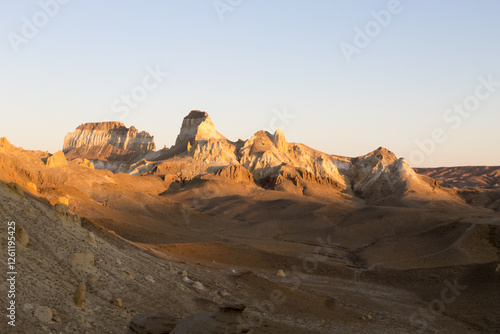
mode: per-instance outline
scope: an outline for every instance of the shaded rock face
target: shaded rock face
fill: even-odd
[[[312,184],[321,186],[325,186],[334,189],[340,190],[344,189],[344,185],[334,179],[327,177],[323,177],[300,167],[293,167],[284,165],[272,168],[272,172],[265,177],[259,180],[259,184],[264,188],[267,189],[284,191],[299,194],[306,194],[306,189]]]
[[[58,203],[54,205],[53,209],[58,215],[63,225],[68,226],[80,226],[81,224],[81,219],[79,215],[78,214],[72,215],[69,210],[68,206],[62,203]]]
[[[247,182],[253,182],[254,179],[252,174],[244,167],[240,165],[230,165],[216,172],[215,175],[225,178],[233,180],[233,181],[246,183]]]
[[[127,128],[123,123],[117,122],[102,122],[100,123],[87,123],[79,126],[75,132],[67,134],[64,140],[64,151],[70,159],[75,158],[97,159],[108,160],[106,159],[114,160],[130,154],[145,153],[155,150],[154,137],[145,131],[140,132],[134,127]]]
[[[268,188],[287,191],[293,188],[293,192],[302,193],[302,189],[295,189],[300,179],[306,183],[312,182],[329,186],[333,185],[336,189],[345,190],[350,188],[350,179],[348,172],[351,167],[350,159],[332,156],[312,149],[304,145],[286,142],[282,129],[277,129],[274,135],[264,131],[259,131],[251,138],[245,142],[239,153],[241,164],[251,171],[258,183]],[[284,183],[280,180],[288,179],[292,181]],[[282,187],[275,187],[282,183]]]
[[[206,112],[201,111],[193,110],[184,119],[181,128],[180,132],[176,140],[176,146],[182,145],[186,145],[186,148],[189,142],[191,146],[194,142],[203,140],[216,139],[225,140],[226,138],[216,131],[214,125],[209,116]]]

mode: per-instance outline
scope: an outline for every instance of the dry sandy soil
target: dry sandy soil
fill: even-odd
[[[240,320],[256,333],[500,333],[500,275],[498,268],[500,257],[500,211],[490,204],[476,206],[469,197],[496,190],[473,189],[476,195],[450,188],[444,197],[430,194],[372,201],[350,196],[311,196],[267,189],[250,182],[240,182],[217,176],[176,182],[155,175],[135,176],[88,168],[75,161],[52,167],[45,165],[50,154],[11,148],[4,143],[0,156],[0,210],[2,248],[6,250],[7,222],[13,220],[27,232],[29,244],[17,248],[17,327],[11,328],[2,320],[0,333],[124,333],[132,317],[142,313],[165,312],[181,319],[198,312],[215,311],[222,302],[239,302],[248,306]],[[74,293],[81,281],[86,284],[86,297],[82,309],[75,306]],[[54,205],[66,201],[70,216],[56,212]],[[94,261],[80,261],[75,253],[91,254]],[[53,311],[52,319],[44,319],[42,306]],[[447,175],[445,171],[424,171],[430,176]],[[4,280],[1,293],[4,301],[8,287]],[[118,297],[124,303],[120,308],[113,303]],[[460,171],[453,171],[453,179],[460,180]],[[89,231],[95,235],[96,244],[89,240]],[[79,225],[73,214],[83,217]],[[285,277],[276,276],[278,270],[283,270]],[[2,261],[6,263],[6,252],[2,250]]]

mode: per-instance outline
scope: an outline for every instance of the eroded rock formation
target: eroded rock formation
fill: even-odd
[[[117,122],[104,122],[100,123],[87,123],[79,126],[74,132],[67,134],[64,140],[64,151],[69,159],[78,158],[84,158],[92,160],[96,159],[105,160],[117,160],[126,156],[146,153],[155,150],[154,137],[145,131],[139,132],[134,126],[127,128],[123,123]]]
[[[327,196],[341,193],[364,199],[374,200],[391,195],[401,197],[411,192],[434,192],[436,185],[434,181],[417,174],[404,159],[399,159],[390,151],[382,147],[366,155],[355,158],[336,156],[318,151],[299,143],[288,143],[282,129],[277,129],[274,134],[260,130],[247,140],[230,141],[217,131],[208,114],[202,111],[193,110],[184,118],[175,145],[170,148],[154,152],[155,147],[153,137],[145,132],[138,132],[133,126],[129,129],[119,122],[89,123],[79,126],[76,131],[67,135],[65,139],[64,150],[69,158],[92,159],[96,168],[138,175],[151,174],[160,176],[165,179],[185,182],[210,175],[271,189],[284,191],[298,194]]]
[[[193,142],[197,141],[213,139],[218,139],[225,140],[226,138],[215,130],[215,127],[209,116],[206,112],[196,110],[192,110],[184,119],[181,128],[180,132],[176,140],[176,146],[181,145],[187,145],[187,143],[193,144]]]

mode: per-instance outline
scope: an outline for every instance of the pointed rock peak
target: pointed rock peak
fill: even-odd
[[[363,156],[356,158],[355,161],[364,164],[368,163],[372,167],[380,164],[386,166],[390,165],[397,161],[396,155],[392,152],[380,146],[379,148]]]
[[[11,144],[5,137],[1,137],[3,138],[0,138],[0,151],[7,152],[12,150],[16,148],[16,147]]]
[[[379,148],[368,154],[367,156],[372,156],[384,162],[389,162],[391,163],[397,160],[397,158],[395,154],[387,149],[383,147],[379,147]]]
[[[208,114],[208,113],[202,111],[196,110],[192,110],[183,120],[180,132],[178,136],[176,141],[176,145],[186,145],[188,141],[193,143],[200,140],[219,139],[227,139],[216,131],[215,127]]]
[[[287,142],[286,141],[285,136],[281,128],[278,128],[275,132],[273,137],[273,141],[278,150],[282,151],[286,150],[287,146]]]
[[[276,130],[274,134],[274,138],[282,138],[284,141],[285,137],[283,130],[280,128],[279,128],[277,129]]]
[[[7,137],[1,137],[0,140],[0,147],[8,147],[12,146],[10,142],[5,138]]]
[[[259,130],[259,131],[255,133],[252,137],[253,138],[263,138],[267,137],[267,138],[271,139],[273,138],[271,134],[268,132],[263,130]]]
[[[203,111],[197,110],[193,110],[184,118],[186,119],[190,119],[205,118],[209,118],[209,114]]]
[[[49,157],[46,162],[46,166],[51,167],[63,166],[68,165],[68,163],[64,154],[62,151],[58,151]]]

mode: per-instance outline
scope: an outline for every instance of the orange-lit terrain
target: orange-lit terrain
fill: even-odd
[[[177,328],[172,333],[194,333],[197,320],[215,328],[213,333],[347,333],[499,333],[500,196],[498,167],[412,169],[406,161],[383,147],[356,159],[327,154],[297,143],[288,143],[281,129],[272,134],[261,130],[248,140],[232,142],[216,131],[207,113],[193,110],[183,121],[175,146],[156,151],[153,136],[115,122],[86,124],[65,136],[63,152],[26,151],[0,138],[0,219],[15,222],[25,230],[30,242],[17,248],[19,280],[18,317],[23,320],[17,332],[142,333],[130,323],[134,316],[158,312],[170,313]],[[74,294],[81,282],[87,287],[82,308],[75,305]],[[223,303],[245,304],[246,310],[217,311]],[[202,312],[218,312],[210,321],[187,317]],[[43,318],[43,307],[49,308],[53,315]]]

